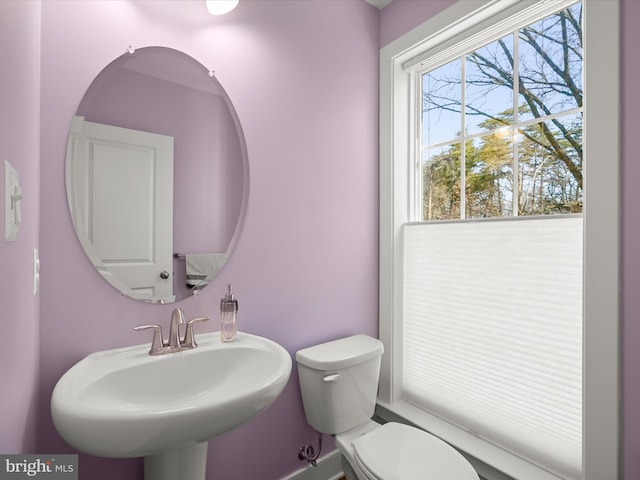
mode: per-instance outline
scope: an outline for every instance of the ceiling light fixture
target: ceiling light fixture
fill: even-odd
[[[239,0],[206,0],[206,4],[208,12],[213,15],[221,15],[225,14],[229,12],[235,8],[239,2]]]

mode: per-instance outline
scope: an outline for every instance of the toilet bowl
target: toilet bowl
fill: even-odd
[[[302,398],[307,422],[319,432],[334,435],[336,446],[343,456],[344,473],[348,480],[478,480],[478,475],[470,464],[457,450],[431,434],[410,426],[394,422],[381,425],[371,420],[375,407],[381,356],[383,351],[382,343],[377,339],[364,335],[357,335],[302,349],[296,353]]]

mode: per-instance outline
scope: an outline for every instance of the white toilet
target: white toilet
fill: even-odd
[[[432,435],[416,428],[393,422],[381,425],[371,420],[375,408],[381,357],[384,348],[380,340],[364,335],[356,335],[302,349],[296,353],[301,391],[307,420],[312,427],[322,433],[335,435],[336,446],[343,455],[344,472],[348,480],[478,480],[478,475],[464,457],[451,446]]]

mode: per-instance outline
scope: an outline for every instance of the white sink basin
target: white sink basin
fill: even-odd
[[[149,344],[98,352],[89,355],[69,369],[59,380],[53,392],[51,403],[53,421],[60,435],[71,445],[81,451],[102,457],[131,457],[159,455],[201,443],[244,423],[257,415],[279,396],[288,380],[291,370],[291,358],[287,351],[274,341],[240,332],[235,342],[221,343],[218,332],[197,335],[198,348],[157,356],[148,356]],[[206,458],[206,442],[203,447]]]

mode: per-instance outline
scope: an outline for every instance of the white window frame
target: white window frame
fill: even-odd
[[[583,410],[583,480],[619,479],[620,394],[619,285],[620,200],[619,155],[619,1],[582,0],[584,12],[584,83],[586,91],[584,128],[585,160],[584,201]],[[461,450],[470,459],[481,475],[491,480],[510,478],[521,480],[557,479],[557,477],[478,438],[406,403],[400,397],[399,361],[402,356],[400,337],[393,320],[402,316],[402,225],[410,220],[412,125],[410,110],[412,87],[406,67],[420,62],[420,54],[439,44],[446,48],[446,42],[463,31],[470,38],[514,9],[525,9],[538,2],[534,0],[461,0],[382,49],[380,63],[380,279],[379,330],[385,349],[382,362],[377,414],[384,419],[406,421],[430,431]]]

